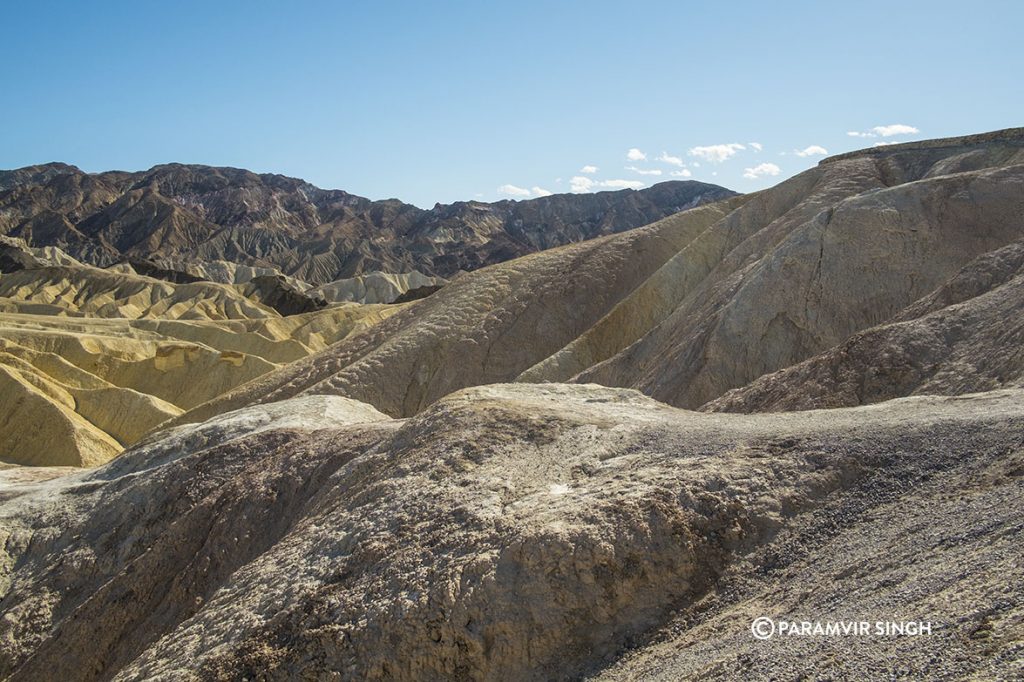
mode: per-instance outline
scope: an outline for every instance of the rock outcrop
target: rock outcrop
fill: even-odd
[[[29,305],[46,305],[98,317],[134,319],[146,318],[174,320],[181,319],[208,320],[255,319],[279,316],[273,308],[248,297],[234,287],[206,282],[179,284],[143,276],[95,268],[73,267],[47,267],[20,271],[0,276],[0,298]]]
[[[15,272],[21,270],[50,266],[73,265],[77,266],[81,264],[56,247],[51,246],[39,248],[29,247],[25,241],[19,238],[0,236],[0,274]]]
[[[380,272],[371,272],[354,278],[338,280],[312,289],[309,294],[321,297],[328,301],[335,302],[348,301],[362,303],[392,303],[411,290],[427,287],[439,287],[447,282],[444,278],[427,276],[415,271],[410,273],[396,274]]]
[[[695,408],[766,374],[798,363],[841,343],[859,331],[885,322],[944,284],[970,261],[1024,237],[1024,131],[1012,130],[979,139],[959,138],[938,143],[895,145],[884,150],[830,160],[750,199],[703,236],[686,260],[690,269],[711,263],[676,300],[673,310],[641,339],[608,360],[580,372],[573,380],[632,387],[674,405]]]
[[[273,309],[282,316],[286,316],[312,312],[326,307],[327,301],[322,297],[312,292],[305,293],[298,288],[290,284],[286,278],[282,276],[261,275],[251,279],[244,285],[240,285],[240,291],[248,298],[256,301]]]
[[[437,285],[425,285],[410,289],[400,295],[391,302],[396,304],[412,302],[429,296],[435,293],[441,289],[443,285],[439,284]]]
[[[0,242],[0,273],[10,273],[29,268],[41,267],[45,264],[30,252],[21,240],[5,238]]]
[[[121,267],[128,274],[140,274],[179,283],[207,281],[225,284],[244,285],[239,290],[253,298],[248,292],[259,291],[269,285],[274,289],[289,290],[310,299],[309,303],[275,308],[284,315],[284,309],[306,312],[305,307],[320,300],[329,303],[351,302],[364,304],[393,303],[411,289],[426,287],[439,287],[448,281],[440,277],[431,277],[415,271],[406,273],[368,272],[353,278],[337,280],[317,286],[283,274],[276,268],[247,266],[225,261],[202,261],[163,259],[156,262],[137,261],[109,266],[105,269],[117,271]]]

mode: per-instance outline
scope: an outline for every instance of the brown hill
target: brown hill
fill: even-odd
[[[255,402],[271,402],[303,393],[334,393],[364,401],[393,416],[410,416],[449,392],[468,386],[514,380],[519,374],[565,346],[601,320],[619,301],[745,198],[739,197],[680,213],[640,229],[546,251],[462,275],[427,298],[415,302],[367,334],[335,346],[231,392],[186,417],[194,421]]]
[[[707,244],[687,260],[713,260],[705,276],[692,278],[693,286],[675,298],[672,311],[640,340],[607,361],[583,371],[574,380],[633,387],[671,404],[694,408],[768,373],[797,363],[842,342],[860,330],[883,323],[945,283],[971,260],[1024,237],[1024,129],[982,136],[898,145],[832,159],[751,199],[707,233]]]

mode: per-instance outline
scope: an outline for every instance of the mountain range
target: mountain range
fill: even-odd
[[[83,263],[104,267],[131,259],[164,261],[177,271],[218,261],[270,269],[316,286],[377,271],[396,274],[415,272],[444,278],[548,248],[638,227],[679,211],[736,194],[724,188],[694,181],[663,182],[646,189],[556,195],[523,201],[459,202],[426,210],[393,199],[374,201],[339,190],[324,190],[298,179],[231,168],[170,164],[135,173],[115,171],[91,174],[65,164],[56,163],[0,172],[0,234],[22,239],[31,247],[57,247]]]

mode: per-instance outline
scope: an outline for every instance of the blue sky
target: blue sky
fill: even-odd
[[[878,143],[964,134],[1024,124],[1023,2],[939,2],[528,2],[185,2],[9,2],[0,25],[0,57],[5,66],[1,97],[0,169],[60,159],[89,171],[138,170],[169,161],[238,166],[261,172],[280,172],[373,198],[397,197],[424,207],[464,199],[490,200],[572,190],[587,191],[685,176],[746,191],[769,186],[818,162],[819,148],[833,154]]]

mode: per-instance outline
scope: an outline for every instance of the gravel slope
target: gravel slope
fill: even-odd
[[[633,651],[606,675],[623,678],[651,675],[786,678],[812,664],[842,680],[896,665],[918,676],[938,672],[955,677],[1009,675],[1019,657],[1022,584],[1019,577],[1021,456],[1024,396],[1019,389],[954,398],[913,398],[853,409],[760,415],[703,414],[674,409],[631,391],[593,386],[520,384],[472,388],[447,397],[410,420],[395,420],[350,399],[317,395],[257,406],[151,437],[96,471],[45,481],[6,484],[0,506],[0,673],[13,679],[297,679],[555,679],[587,675]],[[929,639],[808,648],[758,648],[747,630],[752,613],[814,615],[832,613],[942,620],[944,630]],[[688,612],[697,629],[669,629],[658,644],[649,637]]]

